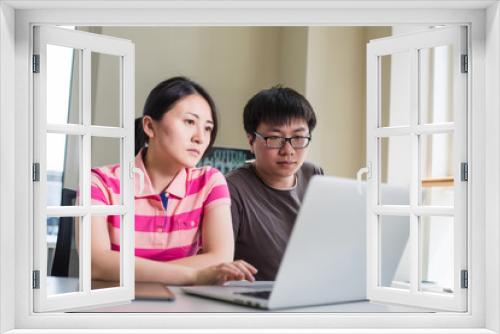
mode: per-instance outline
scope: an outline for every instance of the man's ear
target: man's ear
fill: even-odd
[[[149,116],[143,116],[143,121],[142,119],[143,124],[143,128],[144,132],[149,139],[154,138],[154,134],[153,119]]]
[[[247,132],[247,138],[250,148],[250,152],[251,150],[252,154],[254,154],[253,145],[253,144],[255,140],[255,135],[251,134],[248,134]]]

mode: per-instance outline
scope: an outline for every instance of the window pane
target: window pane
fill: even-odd
[[[448,122],[453,122],[453,87],[452,64],[452,48],[448,45],[438,47],[419,49],[419,106],[420,124]]]
[[[379,272],[379,286],[405,289],[409,289],[410,277],[410,263],[409,234],[410,220],[409,216],[379,216],[379,228],[380,248],[379,261],[380,265]]]
[[[121,57],[93,52],[91,54],[92,73],[91,88],[92,99],[91,104],[92,107],[91,120],[92,125],[122,127],[121,116]]]
[[[92,235],[107,235],[107,236],[99,239],[99,241],[106,242],[109,238],[109,243],[103,246],[111,251],[107,253],[103,256],[110,256],[106,260],[101,257],[96,257],[92,255],[91,261],[92,265],[91,267],[92,289],[101,289],[121,286],[120,253],[120,243],[121,223],[122,220],[120,215],[92,215],[92,229],[94,229]],[[95,268],[105,268],[105,271],[97,273]],[[99,242],[96,240],[92,240],[92,242]]]
[[[453,134],[444,133],[443,134],[423,135],[420,136],[421,185],[420,198],[421,205],[450,206],[454,206],[454,182],[453,163],[454,159],[453,150]]]
[[[379,57],[379,78],[380,82],[379,111],[379,127],[400,126],[408,126],[410,121],[409,105],[410,97],[410,54],[406,51],[401,53],[387,55]]]
[[[95,137],[91,137],[91,164],[92,168],[91,189],[92,203],[96,205],[122,205],[121,192],[122,168],[120,159],[122,147],[121,144],[122,138]]]
[[[79,255],[76,246],[75,235],[77,235],[76,228],[75,217],[48,217],[47,222],[47,282],[48,294],[50,295],[80,291],[79,264]]]
[[[56,134],[48,133],[46,137],[47,141],[47,199],[46,206],[64,206],[79,205],[81,202],[77,194],[77,189],[79,189],[80,179],[81,157],[81,136],[75,135]]]
[[[431,216],[422,216],[420,219],[420,247],[421,266],[420,270],[421,274],[421,290],[425,291],[443,293],[453,293],[453,242],[453,217]]]
[[[379,148],[380,156],[379,163],[380,181],[383,185],[379,185],[380,198],[379,199],[379,204],[386,205],[409,205],[409,191],[408,191],[410,183],[411,158],[410,153],[410,136],[394,136],[396,137],[379,138]],[[406,189],[406,194],[397,198],[387,195],[383,190],[384,186],[397,187],[402,189]]]
[[[53,45],[47,45],[47,123],[52,124],[80,124],[81,120],[80,99],[80,70],[81,50],[65,47]]]

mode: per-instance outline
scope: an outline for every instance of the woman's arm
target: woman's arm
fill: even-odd
[[[106,280],[111,281],[119,281],[120,265],[120,253],[110,249],[110,241],[106,217],[93,217],[92,222],[91,235],[92,279]],[[142,281],[149,282],[158,282],[175,285],[187,285],[194,284],[196,279],[196,270],[188,267],[167,262],[162,262],[150,260],[138,257],[135,257],[135,279],[138,283]]]
[[[183,258],[172,261],[170,263],[180,264],[194,268],[203,268],[225,262],[233,261],[234,251],[234,239],[231,220],[230,205],[223,204],[211,208],[205,209],[202,225],[202,234],[203,248],[202,253],[197,255]]]
[[[217,262],[218,265],[207,265],[202,268],[186,265],[179,263],[154,261],[138,257],[135,257],[135,282],[158,282],[170,285],[216,284],[220,284],[228,280],[234,280],[245,279],[252,280],[253,276],[256,272],[255,268],[242,261],[238,261],[230,263],[225,263]],[[120,265],[120,253],[110,249],[110,241],[106,217],[92,218],[91,239],[91,250],[92,266],[91,271],[93,280],[119,281]]]
[[[251,281],[255,280],[253,276],[257,271],[254,267],[244,261],[240,260],[232,262],[234,257],[234,240],[233,229],[231,221],[230,205],[221,204],[205,210],[202,228],[203,252],[200,254],[171,261],[171,263],[186,266],[197,269],[208,269],[212,266],[222,269],[225,266],[216,266],[220,264],[231,265],[235,276],[227,278],[219,278],[218,283],[228,280],[235,279],[237,280],[246,279]]]

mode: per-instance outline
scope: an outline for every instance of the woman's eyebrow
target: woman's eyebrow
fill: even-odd
[[[191,112],[187,112],[187,114],[191,115],[197,119],[200,119],[200,116],[198,114]],[[205,122],[213,125],[215,123],[211,120],[208,120]]]

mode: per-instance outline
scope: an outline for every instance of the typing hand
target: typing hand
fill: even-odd
[[[245,280],[253,282],[255,280],[253,275],[257,273],[257,269],[248,263],[242,260],[238,260],[228,263],[224,263],[199,270],[196,275],[195,284],[198,285],[220,285],[227,281],[241,280]]]

